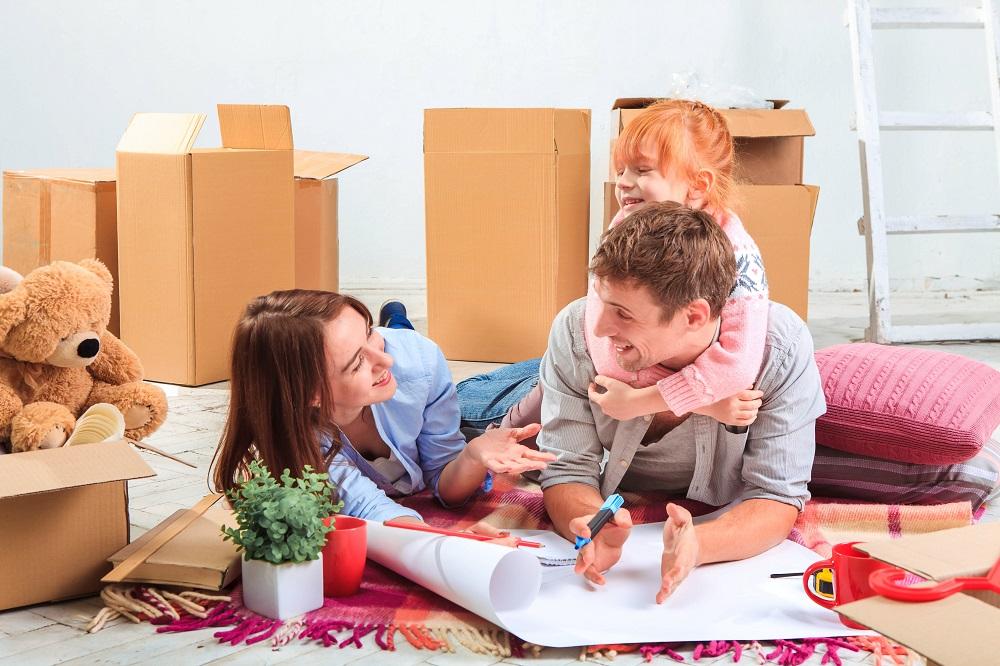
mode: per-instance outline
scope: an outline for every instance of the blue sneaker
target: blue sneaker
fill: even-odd
[[[391,299],[384,302],[380,307],[378,319],[378,326],[393,329],[404,329],[415,330],[408,318],[406,309],[403,303],[397,300]]]

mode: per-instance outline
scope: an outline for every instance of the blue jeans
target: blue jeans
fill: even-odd
[[[456,387],[461,411],[462,426],[478,430],[483,430],[492,423],[499,423],[515,405],[528,395],[538,382],[539,378],[540,359],[533,359],[513,364],[488,373],[477,375],[458,383]]]

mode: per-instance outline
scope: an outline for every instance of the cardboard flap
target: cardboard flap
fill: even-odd
[[[323,180],[361,162],[368,159],[368,156],[361,155],[295,150],[293,154],[294,164],[294,174],[296,178]]]
[[[156,474],[126,441],[83,445],[25,452],[0,456],[0,499],[108,482],[152,476]]]
[[[861,624],[871,627],[880,633],[926,657],[929,662],[947,666],[964,666],[970,664],[983,664],[1000,653],[1000,610],[965,594],[956,594],[937,601],[918,603],[895,602],[878,596],[835,607],[836,611]],[[909,542],[911,536],[902,541]]]
[[[115,168],[52,168],[50,169],[40,169],[9,171],[4,172],[5,176],[16,178],[32,178],[69,181],[87,183],[95,183],[114,182],[116,179]]]
[[[217,108],[223,148],[280,150],[293,148],[292,130],[289,107],[282,105],[253,105],[219,104]]]
[[[241,556],[235,543],[223,539],[221,526],[239,527],[234,515],[228,508],[213,507],[200,516],[145,559],[147,563],[172,565],[225,571]],[[170,525],[181,519],[189,510],[180,509],[138,539],[109,557],[109,561],[116,565],[132,555],[147,543],[155,539]]]
[[[767,110],[755,109],[727,109],[719,111],[725,117],[732,136],[745,138],[770,137],[810,136],[815,135],[815,131],[805,110],[799,109]]]
[[[137,113],[132,118],[117,147],[118,152],[128,153],[183,154],[189,153],[206,118],[205,114],[161,113]]]
[[[873,557],[933,580],[945,580],[956,577],[984,575],[1000,558],[1000,523],[989,523],[915,535],[899,540],[858,544],[859,549],[869,553]]]

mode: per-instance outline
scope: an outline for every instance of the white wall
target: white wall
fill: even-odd
[[[0,2],[0,169],[113,165],[115,146],[133,111],[201,111],[211,114],[197,145],[219,145],[216,102],[283,103],[291,106],[297,147],[364,153],[372,158],[343,175],[341,185],[342,284],[346,290],[384,282],[406,293],[418,293],[424,283],[422,108],[457,106],[556,106],[592,108],[592,229],[597,229],[607,158],[609,108],[615,97],[656,95],[669,88],[672,72],[696,71],[703,81],[741,84],[772,98],[787,98],[809,111],[818,134],[806,142],[805,181],[822,187],[812,240],[812,288],[821,290],[865,287],[864,245],[854,226],[861,210],[857,143],[848,125],[853,108],[849,45],[841,1],[733,1],[496,0],[248,2]],[[995,212],[1000,209],[997,166],[989,133],[884,135],[889,212]],[[883,109],[987,109],[985,53],[981,31],[917,33],[877,33],[877,73]],[[1000,237],[954,235],[891,240],[892,273],[899,288],[964,288],[1000,286]]]

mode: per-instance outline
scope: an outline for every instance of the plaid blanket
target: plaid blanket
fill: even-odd
[[[269,640],[274,647],[296,640],[316,640],[330,646],[362,645],[362,640],[373,639],[384,649],[393,649],[400,636],[419,649],[454,651],[457,643],[476,653],[520,656],[526,645],[483,619],[380,566],[369,561],[360,593],[348,598],[327,598],[324,607],[294,621],[283,622],[257,617],[242,606],[238,585],[229,602],[206,606],[204,613],[192,614],[181,611],[179,619],[160,619],[158,631],[186,631],[208,627],[231,627],[216,633],[219,640],[236,644]],[[817,552],[819,557],[829,557],[832,544],[845,541],[885,539],[967,525],[974,519],[969,502],[929,506],[874,505],[813,500],[800,516],[789,538]],[[500,528],[549,529],[539,486],[513,477],[498,477],[492,492],[458,510],[445,510],[426,493],[403,499],[403,503],[420,512],[428,523],[443,527],[464,528],[482,519]],[[664,521],[666,496],[650,494],[626,494],[626,502],[636,523]],[[886,645],[864,641],[855,643],[829,640],[827,650],[842,648],[890,651]],[[699,654],[709,655],[746,647],[721,643],[695,647]],[[716,508],[685,499],[668,498],[700,516]],[[816,650],[816,640],[806,645],[780,645],[768,656],[781,660],[783,651]],[[614,652],[638,650],[672,653],[670,646],[611,646]],[[131,593],[144,598],[141,587]]]

